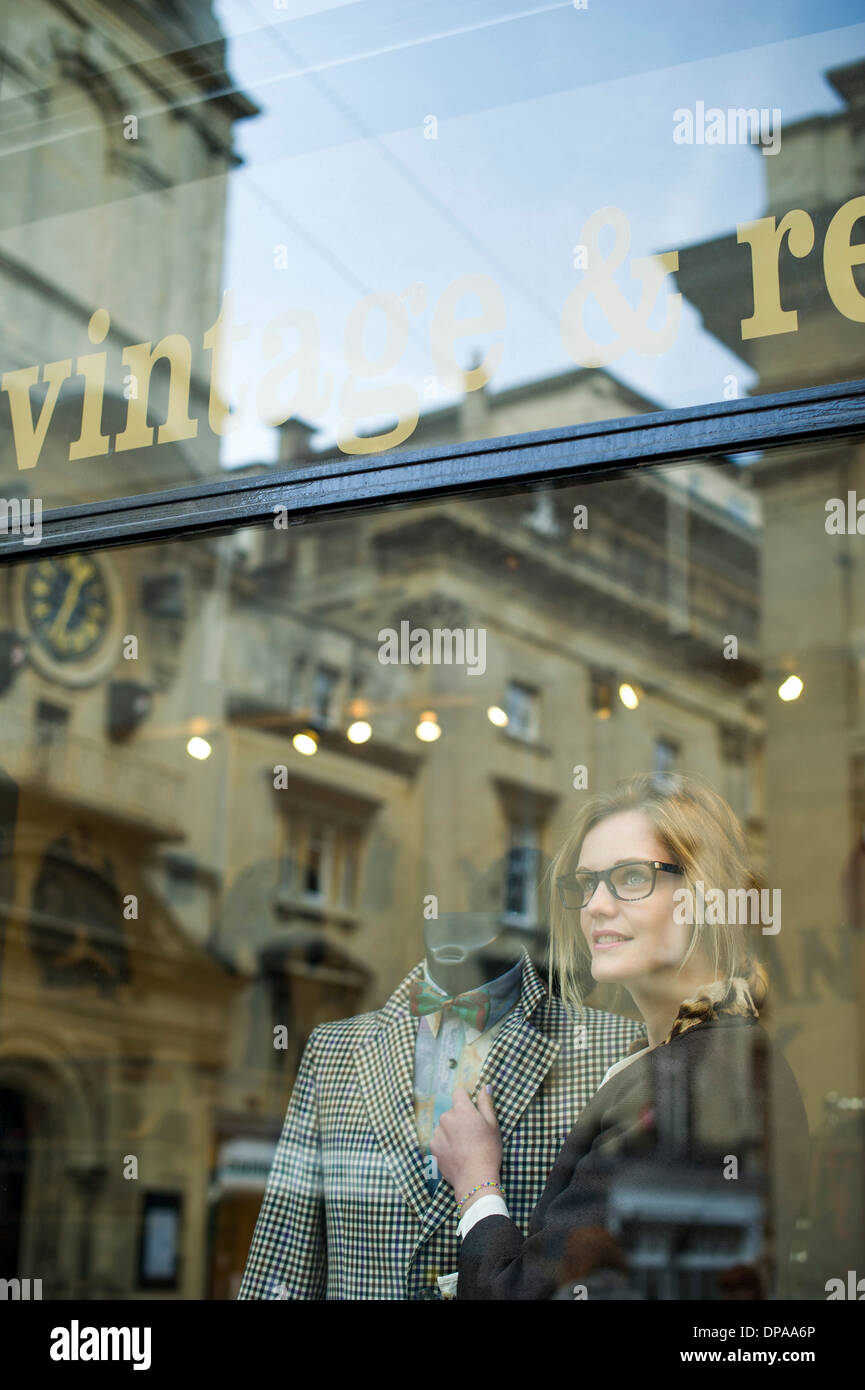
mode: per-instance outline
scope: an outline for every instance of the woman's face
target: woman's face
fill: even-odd
[[[648,981],[659,973],[677,970],[688,948],[693,927],[674,922],[674,892],[684,886],[684,877],[658,871],[653,892],[646,898],[626,903],[614,897],[605,883],[599,882],[589,903],[581,910],[581,927],[591,953],[593,978],[600,982],[613,982],[625,985]],[[585,837],[577,867],[581,870],[606,870],[629,860],[655,860],[667,863],[676,862],[645,814],[639,811],[625,811],[611,815],[596,825]]]

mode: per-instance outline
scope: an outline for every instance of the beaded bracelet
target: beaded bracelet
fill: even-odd
[[[486,1181],[479,1184],[468,1192],[461,1201],[457,1202],[458,1213],[461,1213],[464,1206],[471,1197],[484,1188],[492,1188],[496,1189],[504,1196],[504,1190],[498,1182],[490,1181]]]

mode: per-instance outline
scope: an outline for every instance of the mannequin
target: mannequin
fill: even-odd
[[[500,926],[500,914],[492,912],[446,913],[424,924],[424,937],[427,967],[432,980],[450,997],[478,988],[504,973],[518,962],[521,956],[521,948],[508,939],[510,934]],[[487,953],[495,948],[498,959],[494,967],[487,958]]]
[[[577,1022],[548,991],[533,962],[512,931],[502,927],[500,910],[444,914],[423,924],[424,955],[378,1011],[315,1027],[305,1047],[238,1295],[242,1299],[422,1299],[451,1297],[458,1257],[456,1195],[436,1171],[427,1146],[439,1110],[450,1105],[453,1086],[464,1086],[473,1098],[486,1083],[491,1084],[503,1138],[502,1177],[514,1222],[526,1229],[553,1162],[573,1124],[611,1064],[623,1056],[640,1029],[634,1022],[591,1009]]]
[[[522,951],[507,945],[507,933],[501,928],[500,914],[492,912],[447,913],[424,923],[425,979],[417,982],[410,997],[410,1009],[418,1017],[413,1064],[413,1095],[416,1129],[430,1196],[434,1195],[441,1180],[436,1161],[429,1150],[432,1133],[444,1113],[451,1107],[456,1086],[472,1093],[479,1083],[487,1057],[506,1020],[518,1004],[521,990]],[[498,946],[497,960],[490,950]]]

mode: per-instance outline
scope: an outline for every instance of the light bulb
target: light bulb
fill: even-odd
[[[421,741],[430,742],[436,741],[441,735],[442,730],[439,725],[434,711],[426,711],[421,714],[419,723],[416,727],[415,734]]]
[[[790,674],[779,687],[777,693],[780,699],[786,702],[796,700],[801,694],[804,687],[803,681],[798,675]]]

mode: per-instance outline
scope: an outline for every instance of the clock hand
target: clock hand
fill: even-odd
[[[66,626],[73,610],[86,576],[86,568],[78,568],[68,584],[63,600],[55,618],[47,632],[48,638],[55,639]]]

